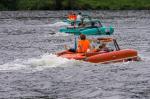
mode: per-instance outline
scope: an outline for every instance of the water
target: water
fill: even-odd
[[[70,60],[58,57],[53,53],[63,50],[65,44],[71,47],[74,39],[72,35],[62,34],[64,33],[59,33],[59,28],[68,25],[60,21],[66,16],[67,11],[36,11],[16,12],[18,11],[10,12],[0,12],[0,79],[0,99],[18,99],[22,98],[24,99],[28,98],[35,99],[150,99],[150,57],[149,59],[150,51],[150,11],[145,11],[82,11],[87,14],[92,15],[97,18],[102,19],[102,22],[107,26],[111,24],[115,27],[115,32],[113,36],[116,38],[121,48],[130,48],[138,50],[139,54],[143,61],[139,62],[116,63],[114,64],[94,64],[80,61]]]

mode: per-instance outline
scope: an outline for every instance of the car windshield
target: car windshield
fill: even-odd
[[[107,45],[105,46],[111,50],[116,50],[115,45],[114,47],[114,42],[113,41],[107,42],[103,42],[95,39],[96,40],[92,40],[91,44],[92,48],[96,48],[96,49],[100,47],[98,46],[100,46],[104,43],[106,44]]]

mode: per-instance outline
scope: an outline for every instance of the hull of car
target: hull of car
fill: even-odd
[[[80,28],[72,26],[64,28],[62,28],[60,30],[60,32],[64,32],[65,33],[79,35],[79,34],[92,35],[112,35],[114,31],[114,28],[110,26],[111,27],[104,27],[106,26],[98,27],[90,27]]]
[[[67,51],[58,53],[58,56],[61,57],[65,58],[70,59],[80,60],[93,63],[110,63],[119,62],[134,61],[138,61],[139,59],[137,51],[132,49],[125,49],[121,50],[108,52],[103,51],[97,52],[79,53],[75,53]]]

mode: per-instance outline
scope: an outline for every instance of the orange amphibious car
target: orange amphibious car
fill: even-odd
[[[82,60],[87,62],[96,63],[105,63],[103,64],[108,63],[119,62],[134,61],[139,61],[140,59],[138,55],[138,52],[136,50],[132,49],[120,49],[120,48],[116,40],[117,39],[109,38],[100,38],[96,39],[100,42],[107,43],[112,43],[114,47],[115,48],[108,51],[107,49],[107,51],[101,50],[94,50],[89,52],[83,53],[72,52],[68,51],[68,50],[57,53],[58,56],[61,57],[69,59]]]

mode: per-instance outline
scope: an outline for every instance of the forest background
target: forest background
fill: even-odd
[[[8,11],[25,10],[150,10],[150,0],[0,0],[0,9],[1,11],[5,11],[10,10]]]

